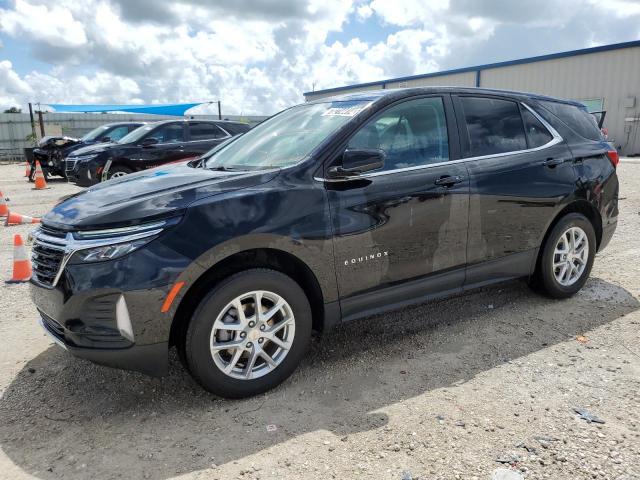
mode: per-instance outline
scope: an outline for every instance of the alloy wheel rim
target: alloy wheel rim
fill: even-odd
[[[125,172],[117,171],[119,172],[114,172],[111,176],[111,178],[118,178],[126,175],[126,173]]]
[[[559,284],[566,287],[575,284],[581,277],[587,265],[589,254],[589,242],[585,231],[579,227],[574,226],[567,229],[559,238],[556,244],[552,261],[554,277]]]
[[[209,344],[212,357],[216,366],[226,375],[236,379],[249,380],[261,377],[271,372],[281,364],[291,349],[295,333],[295,319],[291,307],[282,297],[272,292],[261,290],[256,290],[239,295],[227,304],[218,315],[212,327]]]

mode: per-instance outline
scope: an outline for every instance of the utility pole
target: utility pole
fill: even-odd
[[[43,117],[42,110],[38,110],[37,112],[40,126],[41,138],[45,136],[44,122]]]
[[[218,109],[218,114],[219,120],[222,120],[221,107],[221,101],[219,100],[217,101]]]
[[[35,142],[36,136],[35,122],[34,117],[32,103],[28,103],[30,118],[30,119],[32,134]]]

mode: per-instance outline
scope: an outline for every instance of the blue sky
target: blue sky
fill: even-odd
[[[640,39],[640,2],[636,0],[543,0],[515,2],[508,0],[237,0],[0,0],[0,107],[25,106],[27,102],[58,103],[155,103],[223,100],[227,113],[270,114],[301,101],[304,91],[384,79]]]

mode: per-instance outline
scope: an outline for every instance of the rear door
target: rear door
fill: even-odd
[[[503,278],[509,278],[528,275],[533,267],[541,238],[562,201],[575,189],[575,174],[570,150],[554,129],[526,104],[508,98],[476,95],[455,95],[454,100],[460,131],[461,143],[470,177],[470,203],[466,285]]]
[[[437,292],[461,288],[464,277],[468,216],[468,175],[464,164],[451,161],[458,158],[457,132],[449,95],[435,95],[406,100],[386,108],[363,125],[346,144],[347,149],[381,149],[386,153],[385,167],[350,180],[326,183],[332,217],[337,278],[340,292],[342,313],[344,318],[369,310],[387,307]],[[340,164],[340,156],[332,165]]]
[[[188,122],[189,140],[185,145],[185,157],[197,157],[211,149],[231,136],[230,134],[212,122]]]

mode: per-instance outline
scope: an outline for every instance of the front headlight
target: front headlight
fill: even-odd
[[[69,260],[70,264],[92,263],[116,259],[136,250],[158,237],[165,229],[178,223],[180,218],[176,217],[168,220],[132,226],[107,229],[74,232],[71,249],[74,251]]]
[[[80,162],[92,160],[98,156],[98,154],[91,154],[87,155],[82,155],[78,156],[68,157],[69,160],[72,160],[76,162],[80,161]]]
[[[75,253],[71,260],[71,263],[83,263],[96,262],[115,259],[125,255],[139,248],[155,238],[155,236],[130,242],[103,246],[79,251]]]

